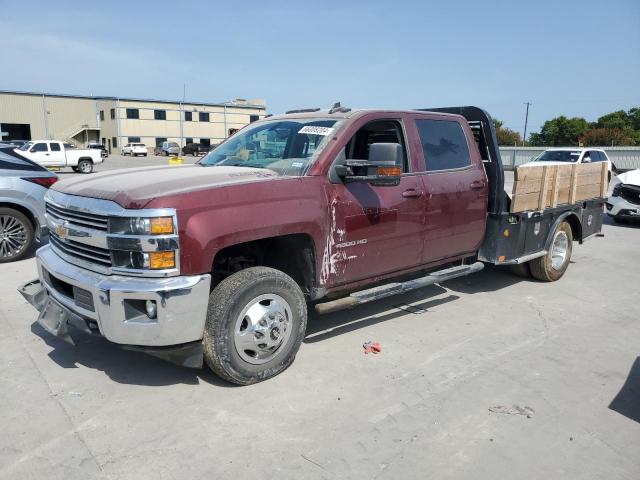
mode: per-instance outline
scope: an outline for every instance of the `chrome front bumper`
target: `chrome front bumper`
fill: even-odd
[[[41,314],[37,320],[48,332],[70,341],[67,325],[74,325],[88,332],[99,333],[111,342],[123,345],[162,347],[189,343],[202,339],[206,316],[211,278],[209,274],[160,278],[144,278],[115,275],[105,275],[87,270],[66,262],[56,255],[50,246],[46,245],[38,250],[36,255],[39,278],[20,287],[19,291]],[[157,305],[157,317],[152,319],[145,314],[144,305],[146,300],[155,300]]]

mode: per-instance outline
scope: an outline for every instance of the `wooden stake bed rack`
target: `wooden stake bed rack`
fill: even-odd
[[[513,213],[534,210],[540,211],[549,208],[554,208],[560,205],[571,205],[581,201],[597,198],[604,198],[607,194],[609,178],[608,166],[607,162],[597,163],[558,165],[522,166],[516,168],[513,187],[510,212]]]

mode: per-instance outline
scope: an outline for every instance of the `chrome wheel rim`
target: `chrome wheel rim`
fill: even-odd
[[[90,164],[86,162],[82,162],[80,165],[80,169],[82,173],[86,173],[90,172],[91,168]]]
[[[551,264],[553,269],[557,271],[561,269],[565,262],[568,254],[569,242],[566,232],[562,231],[558,231],[555,236],[553,242],[551,252]]]
[[[234,342],[237,353],[245,361],[251,364],[263,364],[273,359],[282,351],[282,347],[286,345],[291,335],[292,323],[292,311],[289,303],[277,294],[265,294],[257,297],[248,303],[237,318],[234,328]]]
[[[17,218],[10,215],[2,215],[0,218],[0,257],[4,258],[8,258],[16,256],[23,251],[27,244],[27,227]]]

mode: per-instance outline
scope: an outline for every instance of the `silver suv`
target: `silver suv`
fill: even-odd
[[[14,152],[15,146],[0,144],[0,264],[21,259],[28,253],[34,241],[46,232],[45,207],[44,196],[48,188],[59,179],[55,174]]]

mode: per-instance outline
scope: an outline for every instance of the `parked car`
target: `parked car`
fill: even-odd
[[[54,173],[25,158],[18,155],[9,155],[0,150],[0,264],[21,259],[26,255],[36,239],[46,232],[45,205],[44,196],[48,188],[59,179]]]
[[[102,163],[103,159],[99,151],[92,149],[77,149],[74,145],[64,142],[48,140],[37,140],[28,142],[18,149],[21,155],[44,167],[51,168],[53,167],[58,168],[71,167],[74,171],[87,174],[92,172],[95,165]]]
[[[640,169],[636,169],[618,175],[617,177],[620,183],[615,185],[611,195],[608,199],[606,204],[607,214],[619,223],[626,222],[630,220],[636,221],[640,221]]]
[[[151,353],[189,367],[202,367],[203,359],[216,374],[231,382],[246,385],[273,377],[291,365],[305,336],[308,304],[320,313],[346,308],[481,271],[484,264],[526,265],[531,276],[543,281],[558,281],[570,266],[572,247],[601,231],[604,198],[590,198],[549,208],[513,212],[504,188],[504,173],[491,116],[479,108],[463,107],[417,111],[352,110],[337,106],[328,111],[300,111],[256,121],[234,135],[194,165],[123,170],[87,182],[75,177],[53,187],[47,195],[51,243],[37,251],[38,278],[20,287],[21,294],[40,312],[38,319],[48,332],[72,342],[68,329],[78,327],[120,345]]]
[[[148,150],[145,144],[141,143],[129,143],[122,147],[121,154],[124,156],[129,155],[133,157],[139,155],[147,157],[148,153]]]
[[[551,148],[546,150],[531,161],[523,165],[525,166],[532,165],[539,165],[539,161],[551,165],[563,165],[569,163],[586,163],[607,162],[609,173],[609,181],[613,172],[614,174],[616,171],[615,167],[608,157],[604,150],[592,148],[577,148],[566,147],[562,148]]]
[[[198,143],[187,143],[182,149],[183,155],[191,155],[193,156],[204,155],[209,152],[210,147],[206,145]]]
[[[179,145],[175,142],[165,141],[159,146],[155,147],[154,154],[157,156],[176,156],[180,154],[180,149]]]
[[[92,144],[89,144],[87,148],[99,150],[101,153],[102,158],[106,158],[110,155],[107,149],[104,145],[96,143]]]

